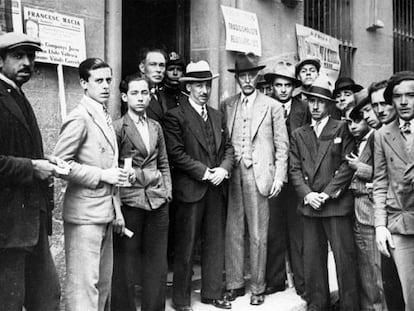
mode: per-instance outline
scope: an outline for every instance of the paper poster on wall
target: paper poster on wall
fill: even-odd
[[[261,41],[258,20],[256,14],[238,9],[221,5],[221,7],[224,18],[226,31],[226,50],[242,52],[247,53],[251,52],[258,56],[262,55]]]
[[[340,40],[313,29],[302,25],[296,24],[296,30],[299,60],[302,60],[306,58],[317,58],[321,60],[321,71],[326,73],[330,80],[334,84],[339,75],[341,64],[339,50]]]
[[[61,64],[66,66],[77,67],[86,57],[84,19],[44,10],[28,7],[24,7],[24,32],[29,35],[37,37],[41,40],[43,52],[36,53],[36,61],[48,63]]]

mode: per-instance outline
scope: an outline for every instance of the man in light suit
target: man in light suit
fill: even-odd
[[[251,289],[252,293],[250,303],[255,306],[264,303],[266,261],[267,251],[267,240],[269,217],[269,198],[277,197],[287,176],[287,161],[289,144],[282,105],[273,99],[257,91],[256,86],[259,75],[259,71],[266,66],[258,66],[257,57],[252,54],[237,54],[234,70],[229,68],[229,72],[235,73],[235,78],[241,89],[241,93],[227,99],[223,102],[222,107],[227,119],[227,126],[235,152],[236,165],[230,180],[228,210],[226,230],[226,283],[228,291],[225,296],[231,301],[245,294],[244,283],[244,245],[245,221],[247,221],[250,245]]]
[[[413,190],[414,178],[414,158],[413,154],[414,128],[414,72],[406,71],[396,73],[391,77],[384,93],[384,101],[392,101],[397,111],[398,117],[392,122],[384,126],[375,133],[375,151],[374,190],[376,239],[379,250],[385,255],[394,259],[402,287],[404,299],[406,305],[405,310],[414,310],[414,194]]]
[[[303,295],[305,290],[304,285],[303,242],[303,223],[302,216],[298,214],[296,194],[292,184],[288,182],[284,184],[280,194],[276,199],[271,201],[268,237],[266,277],[266,294],[271,294],[275,292],[285,290],[286,272],[286,265],[285,261],[286,249],[288,249],[289,259],[292,268],[295,288],[298,295]],[[289,137],[295,129],[310,122],[310,113],[307,104],[298,97],[292,97],[294,88],[300,86],[301,82],[295,78],[295,68],[291,62],[282,60],[278,62],[272,72],[264,75],[265,79],[273,86],[273,96],[277,101],[281,103],[284,110],[285,121]]]
[[[292,134],[289,158],[289,175],[294,186],[299,199],[299,210],[304,217],[304,255],[306,300],[308,305],[308,310],[330,310],[330,296],[327,265],[328,240],[334,254],[338,279],[340,302],[340,310],[360,310],[358,296],[356,264],[356,258],[353,235],[353,197],[348,188],[354,171],[348,166],[345,155],[350,153],[354,147],[354,142],[345,123],[334,119],[329,116],[329,106],[336,104],[333,99],[328,80],[325,76],[319,76],[310,89],[304,93],[308,97],[307,101],[312,117],[311,123],[296,129]]]
[[[167,155],[162,129],[159,123],[147,117],[146,110],[150,100],[150,93],[148,81],[137,73],[126,77],[120,84],[120,88],[122,100],[128,104],[128,112],[120,119],[114,122],[114,126],[117,137],[119,152],[119,165],[123,166],[126,158],[132,158],[132,165],[136,177],[131,186],[121,188],[122,213],[125,220],[126,227],[135,233],[133,237],[121,236],[114,236],[114,267],[112,301],[112,311],[136,311],[134,284],[134,272],[139,268],[142,276],[142,297],[141,310],[146,311],[165,310],[167,265],[168,211],[168,203],[171,199],[171,181]],[[136,257],[140,257],[140,267],[134,266]]]
[[[71,170],[65,178],[68,182],[64,198],[63,209],[66,265],[66,310],[110,310],[110,294],[113,263],[112,229],[121,234],[125,225],[120,208],[119,190],[114,186],[127,182],[128,173],[122,169],[118,168],[118,149],[115,135],[106,106],[109,98],[109,88],[112,78],[112,71],[108,64],[97,58],[88,58],[79,65],[80,84],[84,91],[84,95],[79,105],[71,111],[62,126],[54,154],[70,164]]]
[[[179,106],[168,111],[164,120],[166,141],[170,164],[174,166],[173,175],[173,195],[177,201],[176,210],[175,254],[174,271],[173,304],[174,308],[179,311],[191,311],[191,282],[193,253],[194,247],[199,235],[201,239],[202,255],[202,276],[201,303],[211,304],[218,308],[231,309],[231,304],[222,297],[223,272],[224,264],[224,224],[225,204],[227,197],[227,178],[231,172],[234,160],[234,151],[228,136],[224,116],[217,110],[208,106],[211,93],[211,81],[219,76],[213,75],[206,60],[194,63],[187,64],[186,76],[179,80],[185,82],[189,97],[184,99]]]
[[[354,223],[354,232],[357,255],[360,289],[359,293],[361,306],[361,310],[387,310],[382,282],[381,267],[381,256],[375,241],[374,212],[374,206],[372,198],[372,185],[374,160],[373,156],[374,150],[374,135],[375,129],[370,127],[364,116],[363,110],[367,105],[371,105],[368,90],[365,89],[355,94],[355,107],[346,110],[345,117],[350,132],[355,140],[355,150],[350,154],[345,156],[349,166],[355,171],[350,186],[354,199],[355,220]]]

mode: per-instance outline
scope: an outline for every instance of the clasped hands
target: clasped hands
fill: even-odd
[[[320,193],[316,192],[310,192],[304,197],[305,204],[309,204],[312,208],[316,210],[320,210],[322,205],[324,204],[329,197],[329,195],[323,192]]]
[[[228,173],[227,170],[221,167],[217,167],[209,169],[206,171],[205,180],[206,180],[210,182],[215,186],[216,186],[220,185],[225,178],[228,177]]]

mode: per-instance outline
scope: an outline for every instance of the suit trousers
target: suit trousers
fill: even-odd
[[[340,305],[340,310],[347,311],[356,311],[360,310],[359,301],[357,275],[356,256],[353,232],[353,220],[351,216],[327,217],[310,217],[304,216],[304,250],[305,280],[306,298],[308,306],[308,310],[330,310],[330,293],[328,279],[327,261],[328,251],[328,241],[329,241],[334,255],[336,267],[339,291]]]
[[[390,257],[386,257],[385,255],[381,255],[381,266],[384,292],[387,305],[389,311],[399,311],[404,310],[405,306],[404,300],[402,292],[401,284],[395,264],[394,260]]]
[[[376,244],[375,235],[375,228],[371,226],[362,224],[355,220],[354,229],[355,242],[356,246],[358,267],[360,286],[360,295],[361,311],[386,311],[387,309],[382,282],[381,265],[381,256]]]
[[[40,211],[40,226],[38,243],[34,246],[26,249],[20,248],[0,249],[0,310],[15,311],[21,311],[23,306],[28,311],[58,311],[60,302],[60,287],[58,275],[50,252],[46,227],[46,213]]]
[[[252,294],[258,294],[263,293],[266,287],[265,278],[269,216],[269,203],[268,198],[260,194],[257,188],[253,168],[246,168],[244,164],[240,163],[233,171],[229,187],[229,198],[226,231],[226,253],[225,257],[226,267],[226,281],[227,289],[236,289],[244,286],[244,250],[245,220],[247,223],[250,246],[250,267],[251,277],[250,281]]]
[[[110,297],[113,262],[112,227],[111,223],[103,224],[98,224],[82,225],[65,222],[64,228],[66,264],[65,311],[95,311],[110,310]]]
[[[126,223],[126,227],[135,233],[133,237],[129,238],[125,236],[114,235],[114,269],[112,285],[112,294],[111,305],[112,311],[136,311],[137,307],[135,301],[135,292],[134,288],[137,272],[140,276],[140,285],[142,286],[141,311],[160,311],[165,309],[167,270],[167,250],[168,228],[169,219],[168,212],[168,204],[166,204],[155,210],[150,211],[124,205],[122,207],[122,212]]]
[[[394,249],[390,248],[392,256],[395,262],[401,283],[405,304],[405,310],[410,311],[414,310],[414,235],[408,235],[392,234],[392,238],[394,242],[395,247]]]
[[[218,299],[222,297],[224,260],[224,226],[225,200],[221,186],[217,187],[210,184],[204,196],[200,201],[192,203],[181,202],[177,201],[176,210],[175,254],[173,286],[173,303],[177,305],[191,305],[191,286],[193,255],[194,247],[199,237],[201,241],[201,259],[202,265],[201,278],[201,297],[209,299]]]

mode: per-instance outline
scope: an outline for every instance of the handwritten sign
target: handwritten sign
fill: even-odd
[[[258,56],[262,55],[261,41],[258,20],[256,14],[238,9],[221,5],[221,7],[224,18],[226,30],[226,50],[242,52],[247,53],[251,52]]]

